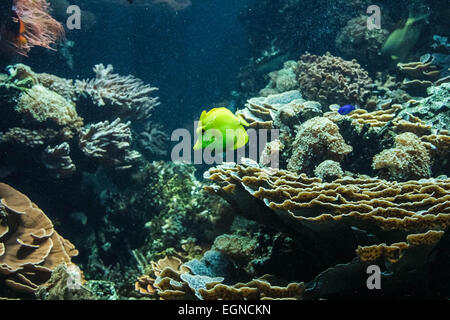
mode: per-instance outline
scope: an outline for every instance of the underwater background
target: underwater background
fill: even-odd
[[[0,6],[0,108],[0,298],[89,300],[148,299],[152,300],[283,299],[450,299],[450,132],[450,18],[450,6],[447,0],[226,0],[6,0]],[[223,163],[221,154],[215,154],[218,163],[194,162],[194,142],[206,129],[239,129],[245,142],[245,158]],[[259,141],[259,156],[249,157],[253,132],[271,131],[270,141]],[[189,134],[184,161],[173,161],[180,131]],[[70,28],[74,18],[80,17],[80,27]]]

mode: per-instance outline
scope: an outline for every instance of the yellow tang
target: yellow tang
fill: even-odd
[[[203,111],[200,117],[199,123],[196,131],[198,138],[193,148],[195,150],[206,148],[225,151],[228,150],[234,150],[243,147],[248,141],[248,135],[244,127],[249,125],[240,115],[236,116],[229,109],[221,107],[223,108],[214,108],[207,112]]]
[[[419,24],[418,22],[427,18],[430,14],[426,14],[418,17],[413,17],[411,12],[408,19],[404,24],[397,28],[391,33],[381,49],[382,54],[390,57],[394,60],[400,61],[404,61],[416,43],[420,35],[423,24]]]

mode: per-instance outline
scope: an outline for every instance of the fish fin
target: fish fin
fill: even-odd
[[[201,115],[200,118],[200,122],[202,120],[206,117],[207,113],[205,110],[204,110]]]
[[[202,143],[201,139],[198,139],[195,144],[193,148],[193,150],[200,150],[202,145]]]
[[[397,60],[400,58],[397,56],[393,55],[391,56],[392,60]]]
[[[240,148],[246,145],[248,141],[248,135],[244,128],[242,128],[238,133],[235,138],[234,148],[235,150]]]
[[[407,23],[406,21],[406,25],[408,25],[408,26],[425,19],[428,18],[429,15],[430,17],[430,13],[429,13],[416,17],[412,17],[408,18]]]
[[[250,126],[246,120],[242,117],[243,116],[239,114],[238,116],[237,114],[237,119],[238,119],[240,124],[248,127],[249,126]]]

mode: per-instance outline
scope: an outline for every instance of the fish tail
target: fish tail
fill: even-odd
[[[406,25],[410,26],[411,25],[427,18],[430,16],[430,13],[429,13],[415,17],[411,14],[406,23]]]

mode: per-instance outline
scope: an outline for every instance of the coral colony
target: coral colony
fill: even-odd
[[[146,53],[160,44],[136,43],[132,53],[146,67],[139,77],[130,74],[116,59],[118,64],[86,63],[82,37],[92,45],[91,32],[63,31],[67,4],[64,0],[9,0],[0,6],[0,55],[5,68],[0,75],[1,116],[0,131],[0,298],[28,299],[257,300],[282,299],[297,300],[375,298],[449,299],[450,155],[450,52],[448,20],[441,15],[449,6],[441,1],[407,1],[409,11],[401,15],[396,3],[381,1],[381,23],[375,28],[367,28],[367,1],[333,0],[333,10],[316,10],[313,17],[303,15],[316,5],[324,5],[325,1],[252,1],[236,20],[244,31],[249,57],[235,61],[233,98],[212,98],[194,86],[188,93],[209,101],[209,105],[191,105],[179,98],[174,106],[167,102],[178,88],[172,85],[173,78],[185,77],[183,58],[175,59],[164,77],[157,72],[146,78],[147,67],[163,53]],[[100,12],[88,11],[92,3],[106,5],[117,11],[151,9],[145,14],[162,15],[174,25],[205,4],[195,0],[88,1],[83,2],[82,25],[91,26],[102,19]],[[228,314],[271,312],[247,305],[245,310],[231,305]],[[210,308],[196,310],[187,304],[178,313],[212,315]],[[173,52],[186,53],[180,40],[174,41]],[[370,285],[370,270],[378,270],[378,279]],[[83,74],[81,65],[91,77],[84,80]]]

